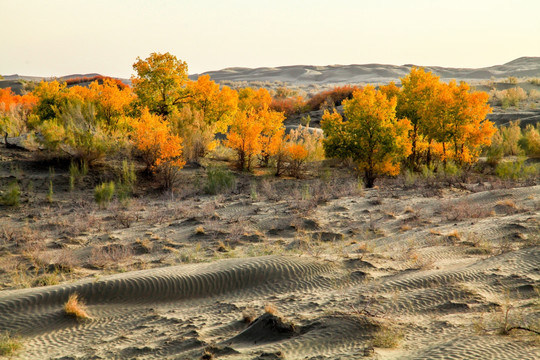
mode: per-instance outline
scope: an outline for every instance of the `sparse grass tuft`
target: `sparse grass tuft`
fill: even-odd
[[[94,197],[96,202],[99,206],[101,208],[105,208],[112,199],[115,189],[115,185],[113,181],[112,181],[108,183],[102,183],[99,185],[95,187],[94,193]]]
[[[507,200],[501,200],[496,203],[496,205],[504,206],[516,209],[517,207],[514,201],[509,199],[505,199]]]
[[[207,170],[207,181],[204,190],[207,194],[214,195],[221,193],[227,192],[231,190],[235,187],[236,181],[234,174],[230,170],[223,168],[216,167],[212,168],[210,166]]]
[[[13,337],[9,332],[2,332],[0,335],[0,356],[12,357],[16,352],[22,348],[21,340],[17,337]]]
[[[20,201],[20,197],[21,193],[20,188],[17,181],[15,180],[9,184],[7,190],[1,195],[0,199],[0,203],[6,206],[16,207],[19,205]]]
[[[79,321],[83,321],[91,318],[87,313],[87,309],[84,303],[79,299],[79,295],[76,293],[74,293],[69,296],[68,300],[64,306],[64,311],[67,316],[75,317]]]
[[[199,235],[203,235],[205,234],[205,230],[203,226],[201,225],[200,225],[195,228],[195,234]]]
[[[265,305],[264,309],[265,313],[276,316],[280,315],[278,313],[278,312],[277,308],[274,305],[270,304],[265,304]]]
[[[242,312],[242,321],[247,324],[251,324],[256,318],[256,315],[253,309],[247,309]]]

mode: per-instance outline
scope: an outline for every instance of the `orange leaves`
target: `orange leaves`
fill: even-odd
[[[116,125],[120,117],[126,113],[130,105],[134,99],[134,95],[129,87],[119,87],[116,80],[106,77],[100,85],[98,81],[91,83],[89,88],[90,92],[89,97],[96,102],[99,108],[99,113],[109,127]]]
[[[132,125],[134,129],[132,135],[135,146],[141,154],[144,162],[146,163],[147,167],[155,171],[161,166],[168,165],[178,168],[182,168],[186,162],[181,158],[182,152],[182,139],[178,136],[171,133],[168,122],[162,119],[157,115],[150,114],[148,109],[144,109],[141,115],[140,119],[134,121]]]
[[[349,85],[338,87],[315,94],[312,98],[307,101],[307,107],[313,111],[321,109],[325,109],[341,105],[344,100],[352,97],[353,92],[358,89],[358,87]]]
[[[251,170],[252,157],[260,153],[262,149],[261,135],[264,125],[259,119],[260,119],[259,113],[254,110],[252,110],[245,112],[241,112],[234,121],[230,128],[225,145],[235,150],[238,154],[238,165],[240,169],[248,168],[246,170]]]
[[[227,146],[237,151],[238,157],[238,168],[250,170],[253,157],[261,154],[261,162],[267,166],[270,155],[279,146],[283,132],[282,130],[284,117],[282,113],[273,111],[268,108],[271,101],[271,97],[267,90],[261,88],[257,90],[250,88],[246,88],[239,91],[239,110],[230,127],[226,143]]]
[[[20,95],[16,95],[12,93],[11,88],[6,88],[4,89],[0,89],[0,111],[5,112],[9,111],[12,108],[16,106],[20,106],[23,108],[28,110],[35,106],[37,102],[37,98],[32,94]]]
[[[270,94],[266,89],[262,88],[255,90],[252,88],[249,87],[241,89],[238,93],[239,101],[238,105],[240,111],[245,111],[251,109],[259,110],[269,108],[272,101],[272,98]]]

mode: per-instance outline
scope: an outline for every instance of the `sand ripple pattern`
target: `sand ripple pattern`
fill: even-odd
[[[98,313],[106,317],[108,312],[114,313],[123,306],[127,307],[160,302],[186,301],[216,296],[238,291],[247,292],[251,291],[264,292],[266,288],[276,291],[280,284],[285,283],[288,290],[306,289],[317,284],[317,276],[332,269],[331,265],[283,257],[262,257],[260,258],[227,260],[211,264],[183,265],[159,269],[146,270],[111,276],[95,281],[87,281],[71,284],[6,292],[0,299],[0,331],[7,330],[27,334],[43,331],[47,327],[61,326],[69,321],[62,316],[62,307],[71,293],[78,293],[89,306],[92,314]],[[92,305],[97,305],[94,313]]]

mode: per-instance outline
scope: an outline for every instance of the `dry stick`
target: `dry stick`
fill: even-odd
[[[540,335],[540,331],[536,331],[536,330],[519,326],[513,326],[515,327],[511,327],[505,330],[508,332],[509,332],[513,330],[520,329],[518,330],[523,330],[535,333],[535,334]]]

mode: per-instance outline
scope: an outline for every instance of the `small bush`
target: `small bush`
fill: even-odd
[[[505,156],[514,156],[523,154],[523,150],[520,144],[522,137],[522,132],[518,121],[512,121],[509,125],[500,127],[494,135],[490,146],[487,150],[487,160],[490,165],[496,166],[501,159]]]
[[[495,103],[495,104],[500,105],[504,108],[507,108],[511,106],[518,107],[522,101],[527,99],[527,93],[523,88],[519,87],[507,89],[506,90],[496,91],[496,90],[491,92],[491,96]]]
[[[536,176],[540,173],[540,169],[538,165],[535,164],[529,165],[524,164],[524,159],[520,159],[514,162],[506,162],[498,164],[495,170],[496,175],[501,178],[505,179],[518,180],[524,180]]]
[[[110,201],[111,201],[114,194],[115,188],[115,182],[111,181],[107,183],[102,183],[99,185],[95,187],[94,193],[94,197],[97,204],[101,207],[106,207]]]
[[[7,190],[1,195],[0,200],[3,205],[8,206],[15,207],[19,205],[20,201],[20,196],[21,194],[20,187],[17,181],[15,180],[9,184]]]
[[[528,80],[529,83],[537,86],[540,86],[540,78],[532,78]]]
[[[447,176],[459,176],[463,173],[462,172],[461,168],[454,163],[455,162],[450,161],[449,163],[448,161],[444,167],[444,174]]]
[[[78,321],[89,319],[90,317],[87,312],[85,304],[79,298],[78,293],[74,293],[69,296],[68,300],[64,306],[64,313],[68,316],[75,317]]]
[[[207,172],[207,180],[204,189],[205,193],[213,195],[229,191],[235,187],[236,181],[234,174],[229,170],[224,168],[216,167],[209,167],[206,172]]]
[[[119,178],[117,189],[117,194],[120,201],[125,201],[132,196],[137,178],[134,165],[133,163],[129,163],[127,160],[123,160],[121,172]]]
[[[14,353],[22,348],[22,345],[20,339],[12,336],[9,332],[0,333],[0,356],[11,357]]]
[[[80,165],[75,162],[72,161],[69,168],[70,177],[69,182],[70,191],[74,190],[76,184],[78,183],[87,175],[88,171],[88,166],[86,162],[85,161],[81,161]]]
[[[282,98],[273,98],[270,107],[270,109],[275,111],[282,112],[287,116],[304,112],[308,109],[304,100],[301,96]]]
[[[540,123],[535,127],[529,124],[526,128],[521,139],[519,140],[519,144],[524,151],[527,156],[534,158],[540,158]]]
[[[511,84],[515,85],[518,84],[518,79],[517,77],[509,76],[506,80],[505,82]]]
[[[354,91],[359,89],[358,87],[349,85],[344,85],[346,86],[336,87],[330,90],[325,91],[315,94],[312,98],[307,101],[308,106],[311,111],[323,109],[330,108],[341,105],[343,100],[351,98]]]

